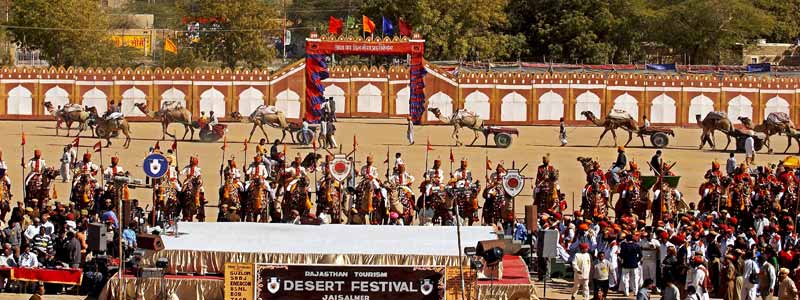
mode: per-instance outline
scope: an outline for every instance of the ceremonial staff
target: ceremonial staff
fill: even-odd
[[[178,148],[177,140],[173,135],[173,142],[171,146],[171,149],[173,150],[175,157],[175,161],[174,159],[175,165],[175,171],[178,172],[179,172],[179,163]]]
[[[22,171],[21,173],[22,177],[21,177],[23,181],[22,182],[23,184],[21,185],[22,189],[23,201],[26,197],[25,178],[25,167],[26,169],[24,158],[25,154],[26,136],[24,130],[24,129],[21,124],[21,161]]]
[[[222,159],[220,165],[220,182],[223,187],[224,185],[224,176],[223,172],[225,159],[225,155],[227,146],[227,136],[225,136],[223,142],[223,144],[221,148],[222,152]]]
[[[314,173],[314,181],[313,186],[315,187],[314,189],[314,193],[317,197],[318,203],[319,201],[319,193],[318,195],[319,189],[317,182],[318,184],[317,167],[317,148],[316,139],[312,139],[312,147],[314,155],[314,159],[312,161],[313,165],[312,165]]]
[[[387,145],[386,156],[385,162],[387,166],[386,171],[386,181],[389,181],[390,171],[389,172],[390,166],[390,158],[389,145]],[[389,203],[389,199],[384,199],[385,212],[386,216],[389,216],[390,212]],[[385,217],[384,222],[384,224],[388,224],[388,222]],[[386,191],[389,192],[391,191]],[[388,192],[387,195],[388,197]]]
[[[428,173],[429,172],[428,167],[428,163],[429,153],[432,149],[429,137],[428,138],[426,147],[425,158],[425,163],[424,174],[427,175],[423,177],[428,177],[429,185],[432,179]],[[420,219],[420,225],[425,225],[426,213],[427,189],[423,191],[422,204],[421,208],[422,216]]]

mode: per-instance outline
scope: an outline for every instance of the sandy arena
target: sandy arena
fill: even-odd
[[[425,145],[429,138],[432,145],[429,160],[442,159],[445,172],[449,170],[449,152],[452,147],[456,160],[453,168],[457,168],[460,158],[467,158],[473,174],[483,182],[486,154],[494,166],[501,161],[510,169],[513,160],[518,168],[528,164],[522,175],[533,177],[543,155],[549,153],[555,167],[559,169],[561,190],[567,195],[568,211],[580,202],[580,192],[585,182],[585,176],[576,156],[590,156],[600,160],[603,168],[608,168],[617,155],[609,133],[599,147],[594,147],[602,129],[595,127],[568,127],[569,146],[561,147],[557,137],[558,127],[519,126],[520,136],[515,138],[511,147],[506,149],[494,148],[491,139],[489,147],[482,147],[482,134],[474,146],[453,147],[452,126],[415,126],[416,145],[409,146],[405,137],[405,123],[397,119],[341,119],[337,124],[336,141],[344,145],[344,152],[352,151],[353,135],[358,136],[357,161],[363,163],[367,154],[372,154],[382,175],[386,169],[386,164],[381,164],[385,159],[387,147],[393,160],[394,152],[401,152],[409,172],[417,178],[416,187],[421,179],[425,163]],[[31,159],[34,148],[42,149],[44,158],[49,166],[58,166],[63,147],[75,137],[55,136],[54,122],[33,122],[1,121],[3,160],[8,164],[13,185],[14,201],[21,201],[21,185],[23,173],[19,166],[21,130],[26,132],[25,160]],[[663,155],[664,161],[678,161],[673,170],[681,177],[679,189],[690,203],[698,201],[697,188],[703,181],[703,175],[713,159],[718,159],[724,167],[729,152],[697,150],[700,132],[699,128],[675,128],[675,134]],[[190,155],[199,155],[199,164],[203,172],[208,201],[207,214],[211,221],[216,218],[217,190],[220,181],[219,170],[222,159],[221,140],[215,144],[196,141],[178,142],[179,166],[187,165]],[[103,164],[108,165],[111,155],[118,155],[122,166],[131,172],[133,177],[144,179],[141,163],[148,150],[161,136],[160,123],[132,123],[132,142],[129,149],[122,148],[123,139],[114,139],[112,147],[103,149]],[[241,123],[227,123],[229,127],[228,137],[229,145],[226,157],[235,156],[239,167],[252,160],[258,139],[264,137],[259,133],[254,135],[246,157],[242,145],[252,125]],[[627,149],[628,158],[638,163],[643,175],[652,175],[646,164],[656,149],[641,147],[641,140],[635,137]],[[526,182],[526,188],[516,199],[516,212],[519,217],[524,217],[524,205],[531,203],[532,183],[531,179]],[[131,189],[131,197],[138,199],[143,207],[152,202],[150,189]],[[781,154],[768,155],[765,148],[756,157],[757,164],[774,163],[787,155]],[[69,194],[68,183],[60,183],[60,176],[56,187],[59,200],[66,203]],[[80,156],[99,140],[90,138],[86,130],[81,139]],[[292,157],[298,152],[305,154],[312,151],[311,146],[290,145],[288,147],[288,156]],[[775,151],[781,153],[786,146],[786,137],[776,135],[772,140]],[[471,132],[461,129],[462,142],[469,143],[473,136]],[[281,136],[279,130],[266,128],[271,140]],[[183,134],[182,126],[172,125],[169,132]],[[170,147],[172,140],[159,142],[162,150]],[[628,135],[620,131],[617,138],[621,145]],[[724,147],[725,137],[718,132],[717,143]],[[100,164],[99,153],[93,153],[93,162]],[[739,162],[744,161],[744,154],[736,154]],[[732,140],[730,151],[736,146]],[[790,152],[798,149],[794,145]],[[287,135],[286,142],[292,141]]]

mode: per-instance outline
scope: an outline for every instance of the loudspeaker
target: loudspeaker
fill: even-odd
[[[476,255],[480,257],[483,257],[486,252],[493,248],[498,247],[505,250],[506,242],[505,240],[501,240],[497,239],[499,240],[489,240],[479,241],[477,246],[476,249]]]
[[[532,233],[538,230],[538,207],[534,205],[525,205],[525,220],[526,228],[529,233]]]
[[[138,248],[156,251],[159,251],[164,249],[163,241],[159,235],[147,234],[137,234],[136,240]]]
[[[88,246],[88,250],[95,252],[105,252],[107,249],[108,238],[107,237],[107,229],[105,224],[101,223],[90,223],[88,227],[87,233],[86,240]]]
[[[539,257],[548,258],[552,258],[557,257],[556,247],[558,240],[558,231],[554,230],[545,230],[541,231],[538,231],[537,238],[537,252]]]

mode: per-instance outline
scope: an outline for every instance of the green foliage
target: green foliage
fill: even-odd
[[[196,0],[184,2],[181,7],[188,16],[212,18],[225,18],[218,29],[208,29],[201,32],[200,37],[192,46],[198,56],[208,61],[222,61],[224,66],[234,68],[241,62],[250,67],[267,67],[276,54],[272,39],[281,34],[281,28],[276,9],[265,1],[255,0],[222,1],[212,0]]]
[[[397,19],[401,17],[426,39],[426,58],[434,60],[471,59],[494,60],[515,60],[525,52],[523,35],[505,33],[509,23],[505,10],[509,4],[510,0],[376,0],[367,2],[361,10],[365,15],[373,17],[379,30],[380,24],[380,16],[385,16],[392,19],[397,27]]]
[[[119,49],[113,46],[107,34],[108,24],[108,17],[98,6],[99,2],[90,0],[65,0],[59,1],[15,0],[12,9],[10,25],[37,28],[10,28],[9,30],[13,35],[13,40],[28,48],[41,50],[42,57],[49,61],[51,65],[76,66],[126,66],[135,63],[131,56],[132,52],[127,49]]]
[[[775,22],[770,31],[765,37],[770,41],[787,43],[794,42],[800,37],[800,0],[754,0],[755,6],[760,9],[765,11],[775,18]]]

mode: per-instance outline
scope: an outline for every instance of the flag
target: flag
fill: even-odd
[[[356,20],[354,17],[350,16],[348,16],[345,21],[345,25],[347,29],[353,29],[357,27]]]
[[[330,15],[329,20],[329,25],[328,32],[332,34],[340,34],[342,33],[343,21]]]
[[[22,132],[21,139],[21,145],[24,145],[22,146],[26,145],[26,136],[24,132]]]
[[[160,150],[160,145],[158,140],[154,146],[154,150]]]
[[[171,146],[171,149],[174,151],[176,151],[178,146],[177,141],[178,140],[174,140]]]
[[[670,64],[646,64],[646,70],[667,71],[676,71],[676,65],[677,64],[674,63]]]
[[[284,161],[286,158],[287,148],[286,144],[283,144],[283,152],[282,150],[284,157]]]
[[[491,163],[491,161],[487,159],[486,162],[486,169],[488,170],[492,170]]]
[[[455,161],[453,151],[451,147],[450,150],[450,154],[449,158],[451,163]]]
[[[411,36],[412,32],[412,28],[405,22],[401,19],[398,20],[399,26],[399,34],[402,36]]]
[[[769,63],[762,63],[758,64],[748,64],[747,68],[747,72],[755,73],[756,72],[770,72],[771,70],[771,64]]]
[[[317,148],[316,139],[312,139],[312,147],[314,152],[318,151],[317,150]]]
[[[429,137],[427,141],[426,151],[432,151],[433,149],[430,142],[430,141]]]
[[[370,33],[374,33],[375,28],[375,24],[371,19],[366,16],[363,16],[362,14],[362,19],[363,31],[366,32]]]
[[[393,35],[394,33],[394,27],[390,20],[385,17],[382,16],[382,30],[384,35]]]
[[[101,141],[99,141],[93,146],[94,152],[101,152],[102,148]]]
[[[353,141],[353,145],[354,151],[355,149],[357,146],[357,144],[358,146],[356,137],[354,134]]]
[[[244,149],[245,153],[248,149],[248,142],[249,142],[246,138],[243,142]]]
[[[223,144],[221,148],[223,151],[227,149],[227,136],[225,136],[223,142]]]
[[[175,54],[177,54],[178,50],[177,46],[171,39],[167,38],[165,38],[164,45],[164,50],[165,52],[169,52]]]
[[[79,149],[80,141],[80,137],[76,137],[73,141],[72,143],[73,147],[77,149],[78,147]]]

